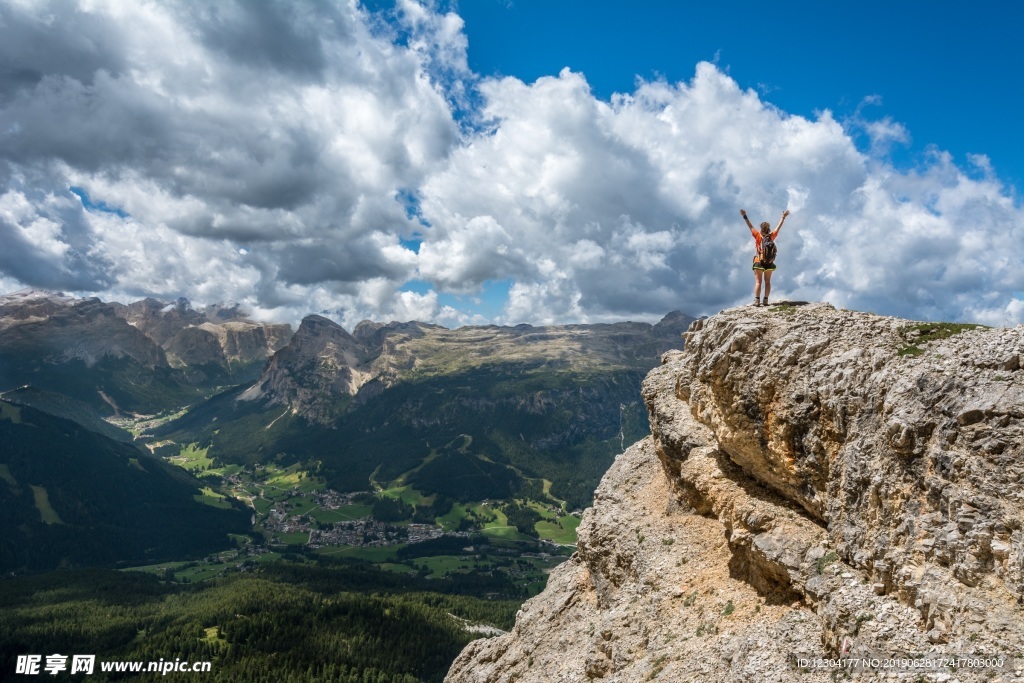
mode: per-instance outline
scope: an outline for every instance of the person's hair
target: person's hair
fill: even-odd
[[[770,223],[766,222],[761,222],[760,227],[762,233],[769,232],[770,232]]]

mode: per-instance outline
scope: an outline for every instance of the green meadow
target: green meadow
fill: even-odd
[[[34,500],[36,506],[40,513],[43,522],[49,524],[64,524],[57,512],[53,509],[50,503],[47,491],[43,486],[30,486],[33,492]]]

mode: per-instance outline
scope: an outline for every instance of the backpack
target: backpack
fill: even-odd
[[[763,235],[761,240],[760,257],[760,261],[765,264],[770,264],[774,262],[777,254],[777,248],[770,235]]]

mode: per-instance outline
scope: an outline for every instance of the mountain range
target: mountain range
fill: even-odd
[[[215,306],[199,313],[183,300],[168,304],[149,299],[130,304],[105,303],[95,298],[78,299],[59,293],[27,290],[0,297],[0,392],[28,386],[40,392],[55,393],[79,402],[83,413],[108,416],[154,413],[196,402],[217,387],[236,384],[256,377],[269,356],[286,343],[292,332],[288,325],[268,325],[246,319],[234,310]]]
[[[537,500],[570,511],[585,507],[601,475],[621,449],[647,432],[644,411],[638,392],[642,378],[666,350],[678,346],[692,319],[676,311],[659,322],[588,325],[445,328],[424,322],[361,323],[350,333],[326,317],[307,315],[293,335],[290,326],[252,321],[236,306],[210,306],[197,311],[186,301],[143,300],[125,305],[32,290],[0,297],[0,399],[75,422],[83,430],[131,445],[148,464],[153,455],[165,459],[202,451],[207,462],[229,467],[269,465],[298,468],[336,492],[408,491],[414,511],[440,498],[467,502],[494,499]]]
[[[693,319],[676,312],[655,325],[635,323],[541,327],[466,327],[454,330],[424,323],[360,323],[351,334],[329,319],[315,315],[306,317],[288,344],[272,356],[257,381],[225,391],[151,433],[153,440],[183,445],[194,441],[222,461],[240,463],[274,460],[282,465],[311,460],[333,489],[355,491],[401,483],[410,484],[426,495],[457,492],[460,499],[508,498],[534,485],[544,488],[552,501],[567,501],[571,510],[584,507],[601,474],[622,447],[645,433],[644,411],[636,393],[643,376],[667,349],[680,344],[680,335]],[[443,446],[463,438],[468,445],[459,452],[445,452]]]

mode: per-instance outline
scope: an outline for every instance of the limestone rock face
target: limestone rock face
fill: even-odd
[[[216,335],[225,357],[230,362],[242,363],[266,360],[275,352],[283,348],[289,341],[293,333],[290,325],[281,323],[260,323],[244,320],[232,320],[220,324],[204,323],[201,327]]]
[[[126,304],[114,304],[120,316],[162,347],[181,330],[190,326],[197,326],[205,321],[205,317],[200,311],[194,310],[186,299],[182,298],[172,302],[150,298]]]
[[[936,341],[915,343],[923,328],[906,321],[811,304],[734,309],[694,323],[685,337],[686,351],[670,351],[643,384],[653,435],[624,452],[608,472],[580,526],[577,554],[554,572],[544,593],[524,604],[512,633],[471,643],[453,664],[447,681],[833,681],[836,669],[800,665],[816,658],[1002,657],[1002,668],[859,669],[868,680],[1019,680],[1024,672],[1024,386],[1020,358],[1024,348],[1024,328],[967,330]]]
[[[209,330],[192,326],[181,330],[166,343],[165,348],[169,356],[177,360],[185,366],[199,366],[208,365],[227,366],[227,360],[222,347],[216,334]]]
[[[211,305],[199,310],[193,308],[188,300],[182,298],[172,302],[148,298],[127,305],[113,304],[119,316],[141,331],[165,350],[171,364],[178,367],[218,366],[225,369],[264,364],[272,354],[286,345],[292,334],[291,326],[283,324],[252,321],[238,306]]]

